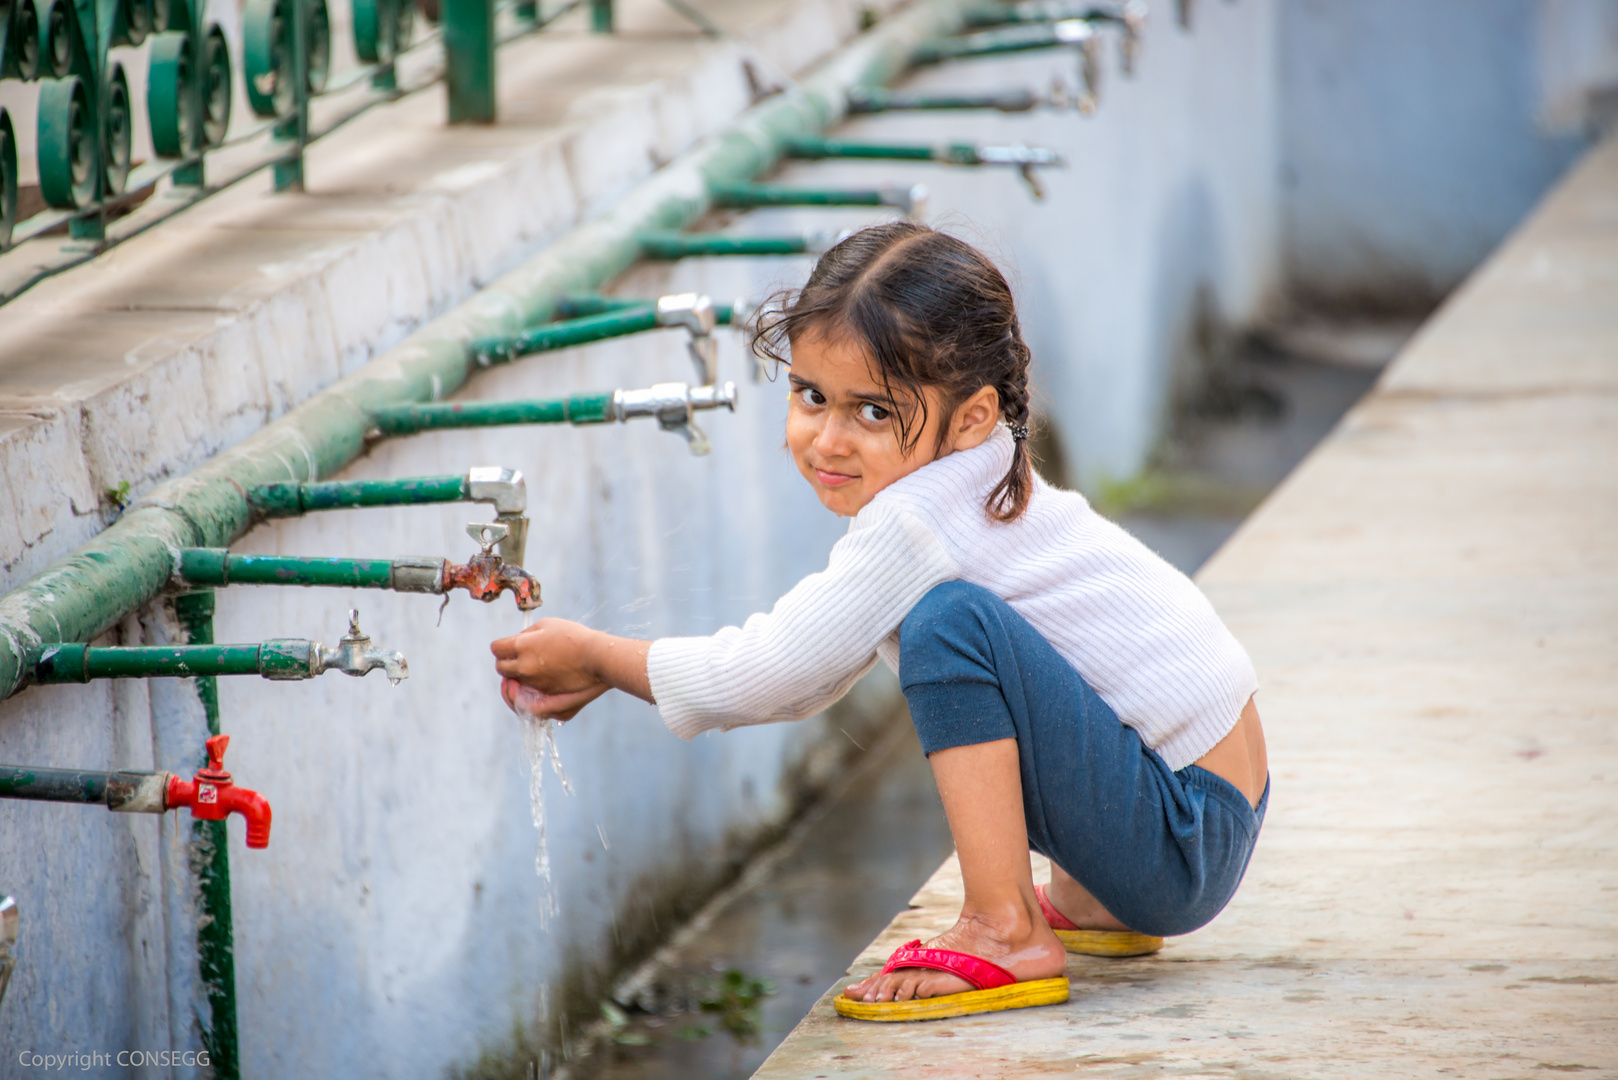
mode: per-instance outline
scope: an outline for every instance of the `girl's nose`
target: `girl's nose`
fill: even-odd
[[[827,457],[845,457],[850,451],[851,446],[846,425],[835,414],[826,418],[817,432],[814,441],[814,448],[821,455]]]

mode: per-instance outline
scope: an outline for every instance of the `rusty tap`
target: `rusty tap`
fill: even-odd
[[[509,535],[507,525],[497,523],[468,523],[467,533],[480,544],[481,551],[464,565],[445,563],[442,578],[443,592],[455,588],[464,588],[472,598],[488,603],[494,601],[505,591],[511,591],[520,610],[529,611],[541,606],[541,584],[519,566],[504,561],[494,548]]]

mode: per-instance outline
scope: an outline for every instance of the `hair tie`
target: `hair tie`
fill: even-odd
[[[1026,424],[1022,423],[1015,423],[1010,426],[1011,433],[1014,440],[1019,442],[1027,440],[1029,436],[1029,430]]]

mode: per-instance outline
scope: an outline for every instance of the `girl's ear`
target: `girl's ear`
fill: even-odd
[[[969,397],[956,409],[951,426],[950,450],[954,451],[971,449],[983,443],[992,433],[1000,418],[1001,405],[997,389],[987,385],[980,388]]]

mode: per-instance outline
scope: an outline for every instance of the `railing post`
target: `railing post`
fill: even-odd
[[[293,110],[291,115],[277,131],[278,137],[292,141],[294,148],[290,155],[273,166],[273,186],[276,191],[304,191],[304,151],[309,137],[309,113],[310,83],[308,38],[309,22],[308,0],[288,0],[287,6],[291,13],[290,40]]]
[[[591,30],[597,33],[611,33],[614,29],[614,12],[612,0],[590,0]]]
[[[443,15],[449,123],[493,123],[496,118],[495,70],[495,13],[493,0],[443,0]]]

